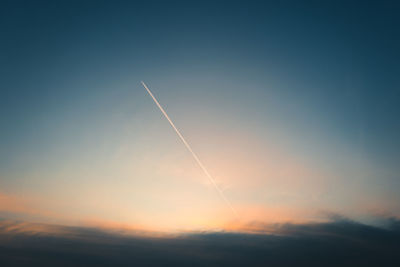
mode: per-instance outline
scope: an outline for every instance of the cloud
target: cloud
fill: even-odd
[[[62,221],[67,222],[68,218],[67,216],[58,211],[53,211],[44,207],[48,200],[42,197],[28,194],[13,194],[0,192],[0,218],[7,218],[16,220],[33,221],[46,221],[46,222],[50,221],[55,222]]]
[[[96,228],[74,227],[26,223],[11,221],[0,221],[0,262],[2,266],[158,266],[399,266],[400,260],[398,253],[400,246],[400,221],[395,218],[388,219],[386,228],[370,226],[343,219],[324,223],[264,225],[264,229],[273,229],[272,233],[206,232],[187,233],[176,235],[152,236],[142,236],[132,232],[124,232],[112,231]]]
[[[0,211],[22,212],[26,213],[31,211],[27,202],[26,199],[12,195],[6,194],[0,192]]]

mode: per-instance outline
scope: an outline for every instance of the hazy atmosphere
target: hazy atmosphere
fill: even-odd
[[[400,3],[396,1],[275,1],[1,1],[0,8],[0,259],[7,266],[97,266],[101,265],[196,266],[396,266],[400,261],[395,253],[400,250],[400,104]]]

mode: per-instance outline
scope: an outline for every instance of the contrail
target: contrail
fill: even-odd
[[[154,101],[160,110],[168,121],[179,137],[189,151],[191,153],[195,160],[208,178],[213,185],[220,196],[225,202],[229,207],[235,215],[237,217],[239,217],[238,214],[230,202],[225,196],[223,192],[219,187],[212,176],[211,175],[205,167],[198,157],[194,152],[191,147],[177,128],[169,117],[168,115],[149,89],[143,81],[141,81],[142,84]]]

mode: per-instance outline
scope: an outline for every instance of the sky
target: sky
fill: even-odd
[[[256,223],[299,223],[320,222],[335,216],[342,216],[358,222],[377,225],[381,217],[400,217],[400,140],[400,129],[398,97],[400,93],[400,33],[399,4],[393,1],[142,1],[2,1],[0,11],[0,218],[72,226],[88,226],[137,229],[145,231],[179,232],[204,230],[247,231]],[[238,213],[237,218],[223,201],[141,84],[145,82],[206,167]]]

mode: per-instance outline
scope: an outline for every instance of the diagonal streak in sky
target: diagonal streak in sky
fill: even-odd
[[[168,121],[179,137],[189,151],[192,155],[209,180],[213,185],[216,190],[219,194],[220,196],[229,207],[235,215],[238,218],[238,214],[230,202],[226,197],[215,181],[214,179],[203,164],[198,157],[194,152],[191,147],[177,128],[172,121],[168,115],[160,104],[146,85],[142,80],[141,82],[143,86],[149,94],[160,110]]]

